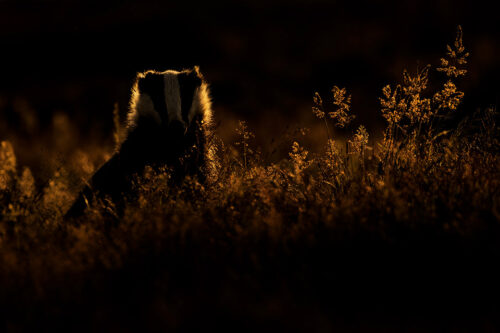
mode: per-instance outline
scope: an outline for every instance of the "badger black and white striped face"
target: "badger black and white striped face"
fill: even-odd
[[[197,67],[192,70],[176,71],[170,70],[163,72],[149,71],[138,74],[132,104],[132,109],[136,109],[134,117],[146,117],[152,119],[170,132],[175,132],[180,134],[184,134],[197,114],[203,116],[203,104],[207,101],[209,101],[206,90],[206,85]]]

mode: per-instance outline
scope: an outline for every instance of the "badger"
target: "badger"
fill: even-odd
[[[161,72],[151,70],[137,74],[132,90],[125,134],[111,158],[93,174],[65,216],[70,218],[82,215],[88,206],[96,200],[109,199],[118,206],[122,205],[125,196],[132,190],[132,176],[143,173],[145,166],[166,166],[171,170],[173,181],[178,183],[188,175],[197,176],[201,182],[205,182],[214,169],[210,163],[213,159],[212,152],[207,145],[211,131],[212,111],[208,86],[197,66],[193,68],[181,71],[169,70]]]

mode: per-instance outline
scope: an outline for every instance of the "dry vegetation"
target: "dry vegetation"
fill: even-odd
[[[10,142],[0,143],[0,312],[6,329],[14,331],[33,328],[59,329],[66,328],[132,331],[157,327],[176,329],[235,327],[243,330],[284,328],[297,331],[350,330],[438,330],[447,327],[484,330],[496,327],[498,276],[495,272],[500,252],[500,143],[495,108],[483,109],[459,121],[454,116],[465,94],[458,87],[460,78],[466,75],[466,54],[460,28],[455,42],[435,72],[428,65],[412,74],[404,71],[402,84],[382,88],[381,111],[387,122],[383,140],[370,147],[366,127],[360,126],[346,144],[336,142],[336,128],[347,128],[353,118],[350,107],[351,97],[345,89],[334,87],[328,99],[315,94],[313,112],[324,125],[328,137],[323,153],[311,154],[295,141],[290,148],[289,158],[275,164],[265,163],[252,145],[253,135],[243,121],[237,130],[240,140],[232,145],[217,141],[220,168],[217,181],[204,185],[192,178],[177,187],[168,186],[169,171],[148,169],[136,179],[136,191],[130,197],[123,217],[117,217],[109,203],[96,206],[80,221],[64,222],[61,217],[75,195],[76,183],[91,174],[97,163],[79,151],[71,165],[61,166],[47,184],[37,184],[31,171],[18,165]],[[430,78],[437,81],[444,77],[443,85],[432,93],[428,87]]]

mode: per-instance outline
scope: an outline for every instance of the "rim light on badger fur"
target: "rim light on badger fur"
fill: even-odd
[[[138,74],[132,89],[126,132],[112,157],[95,173],[79,195],[73,205],[67,213],[65,217],[75,217],[83,214],[86,208],[96,200],[111,199],[119,209],[123,203],[124,197],[132,191],[131,180],[135,174],[141,174],[146,166],[166,166],[171,169],[174,182],[180,182],[188,175],[195,175],[203,182],[214,173],[215,160],[212,146],[209,141],[212,121],[211,101],[208,86],[197,66],[192,69],[180,71],[169,70],[161,72],[151,70]]]
[[[212,118],[211,103],[208,87],[201,74],[198,67],[195,65],[194,69],[181,71],[168,70],[163,72],[159,72],[151,70],[143,73],[139,73],[132,89],[132,95],[130,103],[130,111],[128,115],[128,128],[130,129],[136,126],[139,118],[148,118],[156,121],[158,125],[163,125],[178,121],[182,123],[186,128],[196,116],[201,116],[204,123],[211,123]]]

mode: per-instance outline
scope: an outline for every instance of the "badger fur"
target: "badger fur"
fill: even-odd
[[[112,156],[91,178],[65,216],[72,217],[81,215],[89,205],[97,199],[109,198],[118,206],[123,203],[123,199],[132,189],[131,179],[136,174],[141,174],[146,166],[166,166],[171,169],[174,182],[179,182],[187,175],[198,176],[203,183],[213,170],[210,163],[212,159],[211,152],[207,144],[209,138],[212,114],[210,97],[208,87],[197,66],[192,69],[180,71],[169,70],[160,73],[152,70],[138,74],[132,89],[126,133],[121,143]]]

